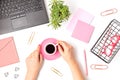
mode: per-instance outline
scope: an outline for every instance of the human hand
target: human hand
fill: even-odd
[[[37,76],[38,76],[39,72],[41,69],[43,64],[43,58],[42,55],[39,52],[40,52],[40,46],[37,47],[37,49],[34,51],[27,57],[27,59],[26,58],[27,74],[26,77],[28,76],[28,77],[32,77],[32,76],[34,77],[37,78]],[[30,80],[28,79],[28,80]],[[29,76],[28,75],[29,75]],[[33,75],[34,75],[34,76]]]
[[[58,49],[61,54],[70,67],[71,71],[72,71],[73,79],[76,80],[85,80],[81,70],[79,66],[79,64],[75,58],[75,54],[74,56],[73,52],[74,54],[73,47],[66,42],[62,41],[58,41]]]
[[[73,47],[66,42],[64,41],[58,41],[58,49],[61,54],[66,62],[69,63],[74,60],[75,60],[75,55],[74,54]]]

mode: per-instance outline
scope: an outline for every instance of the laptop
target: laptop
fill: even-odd
[[[49,22],[48,16],[47,13],[44,2],[44,0],[0,0],[0,35],[3,34],[15,31],[24,29],[39,25],[44,24]]]

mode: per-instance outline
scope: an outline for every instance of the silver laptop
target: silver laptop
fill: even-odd
[[[0,0],[0,35],[6,33],[12,32],[14,31],[23,29],[32,27],[38,25],[46,23],[50,22],[49,21],[45,6],[44,1],[45,0]]]

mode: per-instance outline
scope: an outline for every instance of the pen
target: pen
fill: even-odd
[[[84,48],[84,54],[85,62],[86,74],[88,77],[88,71],[87,62],[86,51]]]

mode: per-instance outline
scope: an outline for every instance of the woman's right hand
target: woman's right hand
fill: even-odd
[[[75,54],[74,56],[73,52],[74,54],[73,47],[67,43],[63,41],[59,41],[58,44],[58,49],[61,54],[70,67],[71,71],[72,71],[73,79],[74,80],[85,80],[81,70],[79,64],[75,58]]]
[[[73,48],[73,47],[66,42],[64,41],[58,41],[58,50],[66,62],[69,63],[72,61],[76,60],[75,59]]]

